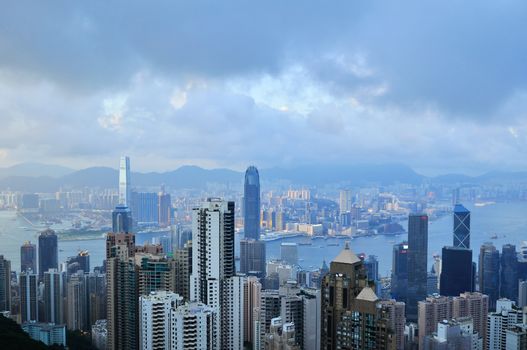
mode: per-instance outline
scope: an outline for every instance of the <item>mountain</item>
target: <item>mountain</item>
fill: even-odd
[[[0,316],[0,338],[2,343],[1,347],[7,349],[18,350],[27,349],[38,350],[63,349],[63,347],[56,346],[47,346],[43,343],[39,341],[33,340],[27,333],[22,330],[21,326],[14,321],[1,315]]]
[[[30,163],[22,163],[9,167],[4,168],[0,168],[0,179],[5,178],[11,176],[21,176],[38,177],[45,176],[57,178],[61,177],[74,172],[76,170],[58,165],[43,164],[43,163],[28,162]]]

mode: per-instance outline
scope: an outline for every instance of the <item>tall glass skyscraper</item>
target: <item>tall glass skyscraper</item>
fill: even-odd
[[[427,295],[427,260],[428,238],[428,216],[423,214],[410,214],[408,224],[408,290],[406,307],[407,315],[407,319],[412,322],[417,322],[417,310],[418,302],[425,299]]]
[[[453,212],[453,246],[463,248],[470,248],[470,211],[461,204],[455,204]]]
[[[20,251],[21,259],[21,272],[24,272],[30,269],[35,273],[37,272],[36,262],[37,258],[36,246],[27,240],[21,247]]]
[[[474,287],[473,284],[472,250],[460,247],[443,247],[442,252],[442,263],[440,279],[440,294],[443,296],[457,296],[465,292],[472,292]]]
[[[50,229],[46,229],[40,233],[38,240],[38,252],[39,270],[38,272],[41,279],[45,272],[50,269],[58,269],[58,240],[57,236],[54,231]]]
[[[480,292],[489,296],[489,307],[493,310],[496,306],[496,301],[499,297],[500,275],[500,253],[492,243],[488,242],[482,245],[480,249],[479,264],[479,290]]]
[[[504,297],[512,300],[517,301],[518,295],[518,258],[516,250],[516,246],[511,244],[506,244],[502,246],[502,252],[500,261],[501,281],[501,288],[500,297]]]
[[[128,156],[123,156],[120,158],[119,177],[119,204],[129,207],[131,206],[131,193],[130,170],[130,160]]]
[[[403,242],[394,245],[393,250],[391,284],[391,291],[392,297],[398,301],[406,302],[407,297],[408,277],[408,242]]]
[[[117,206],[112,213],[112,232],[117,233],[128,233],[133,232],[133,223],[130,209],[125,206]]]
[[[258,240],[260,237],[260,187],[259,174],[257,168],[253,166],[249,166],[246,171],[245,175],[244,190],[244,226],[245,238],[248,238]]]

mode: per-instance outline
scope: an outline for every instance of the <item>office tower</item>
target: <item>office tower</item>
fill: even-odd
[[[191,301],[205,302],[209,306],[217,310],[218,317],[217,332],[219,348],[226,348],[224,342],[231,341],[223,337],[225,332],[221,331],[235,326],[224,323],[227,319],[223,313],[222,308],[224,303],[225,293],[224,289],[226,280],[235,275],[234,246],[234,202],[229,202],[216,198],[209,198],[199,207],[192,210],[192,230],[193,234],[192,245],[192,254],[191,297]]]
[[[154,224],[159,224],[158,217],[158,193],[152,192],[132,192],[133,203],[132,208],[132,215],[134,219],[137,223]]]
[[[440,294],[446,296],[456,296],[461,293],[473,291],[472,260],[472,250],[460,247],[443,247],[442,252],[442,265],[440,279]]]
[[[107,287],[107,314],[108,350],[115,350],[136,349],[138,346],[138,281],[135,261],[133,258],[135,251],[135,235],[128,233],[108,233],[106,241]]]
[[[523,281],[523,280],[518,282],[518,306],[522,308],[526,306],[527,306],[527,281]]]
[[[5,311],[11,312],[11,265],[10,261],[5,259],[3,255],[0,255],[0,312]]]
[[[496,311],[488,314],[487,325],[487,329],[486,350],[506,350],[506,342],[507,330],[512,329],[517,324],[522,324],[524,317],[523,312],[515,306],[513,301],[506,299],[499,299],[496,303]]]
[[[89,309],[88,308],[89,320],[88,326],[94,325],[99,320],[106,319],[106,275],[96,272],[90,273],[87,277],[87,293]]]
[[[499,298],[500,272],[500,256],[499,252],[492,243],[488,242],[482,245],[480,249],[479,264],[479,290],[480,292],[489,296],[489,308],[494,309],[496,304],[496,300]]]
[[[298,245],[295,243],[287,242],[283,242],[285,243],[281,243],[280,249],[281,253],[281,260],[286,263],[294,266],[298,265]]]
[[[347,189],[342,189],[344,190],[340,190],[339,201],[339,210],[341,214],[348,212],[350,212],[352,207],[352,194],[351,190]]]
[[[149,254],[145,253],[135,253],[135,262],[138,268],[138,287],[139,295],[148,295],[152,292],[161,291],[167,291],[171,290],[172,282],[171,262],[162,255]]]
[[[19,277],[20,297],[20,305],[21,323],[32,321],[38,321],[38,275],[34,274],[32,271],[28,270],[28,271],[20,273]]]
[[[471,317],[464,317],[454,320],[443,320],[437,324],[437,331],[431,335],[426,336],[425,338],[423,350],[434,350],[438,349],[459,350],[478,350],[482,349],[483,343],[477,332],[474,332]]]
[[[322,329],[321,348],[326,349],[348,348],[353,349],[385,349],[389,347],[394,340],[390,335],[389,322],[379,306],[379,300],[373,290],[369,287],[365,269],[362,262],[349,248],[348,244],[330,264],[330,272],[324,276],[321,289],[321,323]]]
[[[21,267],[21,272],[24,272],[30,269],[35,272],[37,271],[37,257],[36,246],[29,241],[27,241],[20,247]]]
[[[303,302],[303,323],[302,332],[303,330],[302,340],[303,344],[300,344],[304,350],[321,350],[321,295],[319,289],[309,288],[302,288],[297,296],[301,298]],[[298,325],[299,328],[302,325]]]
[[[263,344],[264,340],[265,334],[269,332],[272,319],[280,316],[282,303],[281,300],[281,296],[278,290],[262,290],[260,294],[260,308],[258,311],[258,318],[255,324],[255,337],[254,344],[258,343]]]
[[[393,300],[382,300],[380,303],[381,307],[384,311],[389,322],[390,329],[392,329],[395,337],[395,350],[404,350],[405,342],[405,334],[404,336],[406,320],[405,315],[405,306],[404,302],[400,302]]]
[[[147,295],[140,296],[139,307],[140,305],[139,340],[140,348],[144,350],[161,350],[170,349],[171,323],[171,311],[183,304],[183,298],[176,293],[164,291],[152,292]]]
[[[119,177],[119,202],[120,206],[129,207],[131,206],[131,191],[130,168],[130,160],[128,156],[123,156],[120,158]]]
[[[407,297],[408,277],[408,242],[403,242],[394,245],[393,248],[392,264],[391,285],[391,294],[394,299],[398,301],[406,302]]]
[[[470,211],[461,204],[455,204],[453,211],[453,246],[463,248],[470,249]]]
[[[81,271],[71,275],[67,284],[67,313],[66,322],[68,329],[73,330],[89,331],[91,325],[89,325],[89,316],[87,289],[85,274]]]
[[[190,279],[192,272],[192,241],[188,241],[183,247],[175,251],[173,265],[174,263],[173,274],[174,272],[173,284],[173,290],[187,301],[190,300]]]
[[[469,316],[472,317],[474,331],[478,333],[483,340],[486,339],[487,331],[487,320],[489,300],[489,296],[476,292],[467,292],[452,298],[452,303],[453,317],[456,318]]]
[[[259,240],[260,236],[260,187],[259,174],[257,168],[253,166],[249,166],[245,173],[243,206],[244,218],[244,232],[245,238],[250,239]]]
[[[163,254],[167,256],[172,256],[173,252],[172,236],[163,236],[159,238],[159,245],[161,245],[163,250]]]
[[[68,257],[66,263],[66,267],[68,276],[73,274],[79,271],[82,271],[88,273],[90,272],[90,256],[88,250],[80,250],[76,256]]]
[[[56,269],[50,269],[44,273],[44,293],[43,297],[44,305],[44,318],[43,322],[59,324],[64,323],[63,312],[63,304],[64,300],[63,289],[63,281],[62,274]]]
[[[21,328],[33,339],[41,342],[48,346],[56,345],[57,346],[66,347],[66,327],[63,325],[59,325],[46,323],[34,322],[26,322],[21,325]]]
[[[260,302],[261,292],[262,286],[257,277],[253,276],[249,276],[246,280],[244,286],[244,316],[243,320],[244,328],[244,342],[252,344],[254,343],[254,336],[255,330],[254,323],[256,315],[255,309],[260,309]]]
[[[500,261],[501,269],[500,268],[501,276],[501,287],[500,296],[503,298],[507,298],[511,300],[517,300],[518,294],[518,259],[515,245],[507,244],[502,246],[502,252]]]
[[[428,225],[428,216],[419,214],[410,214],[408,224],[408,287],[406,307],[407,319],[412,322],[417,322],[417,302],[426,298],[427,278],[427,273]]]
[[[171,310],[171,350],[182,350],[219,349],[218,339],[216,331],[216,326],[219,321],[217,318],[217,313],[215,309],[202,303],[188,303]]]
[[[271,320],[270,333],[266,334],[264,341],[264,345],[266,350],[299,350],[302,348],[296,343],[295,336],[295,324],[292,322],[286,322],[284,323],[281,317],[276,317]]]
[[[368,280],[373,282],[375,287],[375,290],[376,294],[380,294],[381,288],[380,280],[379,275],[378,268],[379,262],[376,256],[374,255],[370,255],[365,259],[364,260],[364,264],[367,274]]]
[[[167,227],[171,225],[172,217],[172,208],[171,197],[169,193],[160,192],[158,195],[158,222],[159,226],[163,227]]]
[[[257,240],[249,239],[241,239],[240,242],[240,272],[244,274],[256,276],[260,278],[265,278],[266,262],[266,249],[265,242]]]
[[[125,206],[117,206],[112,212],[112,232],[117,233],[128,233],[133,232],[133,222],[131,212],[129,208]]]
[[[38,241],[38,246],[39,274],[40,278],[42,278],[45,271],[47,271],[50,269],[58,269],[58,241],[57,236],[54,231],[50,229],[46,229],[39,234]]]
[[[108,340],[107,335],[107,319],[99,319],[92,325],[91,332],[92,345],[97,349],[101,350],[107,350],[107,344]]]

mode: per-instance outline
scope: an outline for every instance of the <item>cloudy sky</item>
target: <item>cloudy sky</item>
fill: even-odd
[[[428,174],[457,171],[476,173],[492,169],[527,170],[527,2],[523,0],[483,1],[310,1],[300,0],[278,1],[37,1],[2,1],[0,16],[0,167],[28,161],[60,164],[78,168],[96,165],[117,166],[119,154],[130,154],[135,170],[167,170],[186,164],[240,169],[253,163],[263,167],[305,164],[402,162]]]

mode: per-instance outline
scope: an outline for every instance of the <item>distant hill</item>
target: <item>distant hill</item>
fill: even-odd
[[[52,165],[40,163],[29,163],[23,163],[19,164],[9,167],[4,168],[0,168],[0,179],[12,176],[42,177],[43,176],[58,178],[76,171],[73,169],[57,165]]]
[[[0,316],[0,338],[1,348],[13,350],[38,350],[65,349],[61,346],[47,346],[42,342],[33,340],[28,334],[24,332],[20,326],[14,321],[1,315]]]
[[[416,185],[425,181],[437,184],[460,185],[465,184],[484,184],[527,183],[527,172],[491,172],[475,177],[459,174],[449,174],[433,177],[427,177],[417,173],[411,168],[404,164],[384,164],[309,165],[286,168],[278,168],[260,169],[260,176],[262,183],[280,184],[286,186],[293,184],[297,186],[321,186],[329,184],[348,186],[387,185],[399,183],[412,184]],[[118,182],[118,170],[106,167],[92,167],[70,172],[59,177],[48,175],[11,175],[0,178],[0,189],[7,189],[30,192],[54,192],[61,188],[70,189],[80,189],[86,187],[117,188]],[[205,189],[212,184],[227,185],[231,187],[242,187],[244,172],[227,169],[206,169],[195,166],[183,166],[173,171],[142,173],[132,172],[132,186],[141,188],[148,187],[157,187],[163,184],[173,189]],[[44,170],[38,170],[38,165],[34,163],[24,169],[33,169],[35,174],[50,173],[54,166],[44,166]]]

